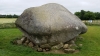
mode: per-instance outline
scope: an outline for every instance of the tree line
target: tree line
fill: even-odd
[[[74,14],[80,18],[82,20],[100,20],[100,12],[96,12],[88,11],[81,10],[80,12],[75,12]]]
[[[73,13],[80,18],[82,20],[100,20],[100,12],[95,12],[82,10],[78,12]],[[21,15],[15,15],[17,14],[11,15],[12,14],[6,15],[4,15],[0,14],[0,18],[17,18]]]
[[[0,14],[0,18],[18,18],[20,16],[15,14],[14,15],[8,14],[10,15],[4,15]]]

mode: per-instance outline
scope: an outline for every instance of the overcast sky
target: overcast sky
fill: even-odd
[[[87,11],[87,10],[95,12],[100,12],[100,0],[0,0],[0,14],[16,14],[20,15],[25,9],[31,7],[40,6],[47,3],[57,3],[62,5],[67,8],[70,12],[74,13],[74,12],[82,10],[82,9]]]

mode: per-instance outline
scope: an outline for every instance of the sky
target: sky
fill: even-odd
[[[71,12],[74,13],[81,10],[84,10],[89,11],[87,10],[95,12],[100,12],[100,0],[0,0],[0,14],[15,14],[19,15],[26,9],[32,7],[40,6],[44,4],[51,3],[57,3],[62,5],[66,8]]]

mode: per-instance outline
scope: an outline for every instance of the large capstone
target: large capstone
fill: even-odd
[[[82,34],[86,32],[87,30],[87,28],[85,24],[76,16],[70,12],[64,7],[61,5],[54,3],[48,3],[50,4],[46,4],[38,7],[32,7],[25,10],[24,11],[16,21],[16,23],[15,21],[17,27],[23,32],[25,37],[26,37],[31,41],[37,45],[47,44],[54,45],[58,43],[62,43],[60,42],[64,43],[70,41],[72,39],[73,39],[80,34]]]

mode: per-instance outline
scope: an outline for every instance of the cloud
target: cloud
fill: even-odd
[[[79,11],[83,9],[83,10],[87,10],[97,12],[99,12],[100,10],[99,11],[100,7],[99,4],[100,6],[100,1],[98,0],[1,0],[3,1],[0,0],[0,14],[19,14],[19,15],[27,8],[31,7],[40,6],[47,3],[57,3],[62,5],[67,8],[67,9],[73,13],[77,11]]]

